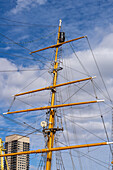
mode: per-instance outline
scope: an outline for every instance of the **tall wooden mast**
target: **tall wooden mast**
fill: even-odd
[[[57,81],[57,73],[58,63],[57,59],[58,53],[58,47],[56,47],[56,51],[54,63],[53,76],[54,74],[53,81],[53,86],[55,86]],[[48,149],[49,149],[53,148],[54,140],[54,132],[52,131],[50,131],[50,134],[48,136],[48,141],[47,145]],[[51,109],[50,113],[49,124],[49,129],[53,128],[54,126],[54,121],[55,113],[54,109]],[[47,155],[46,170],[51,170],[51,164],[52,156],[52,152],[48,152]],[[52,90],[51,105],[52,106],[54,106],[55,100],[55,90],[56,89]],[[59,24],[58,35],[57,44],[59,44],[59,38],[61,26],[61,22],[62,22],[60,19]]]

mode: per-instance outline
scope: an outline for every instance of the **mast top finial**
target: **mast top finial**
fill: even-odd
[[[61,26],[62,20],[60,18],[59,22],[59,26]]]

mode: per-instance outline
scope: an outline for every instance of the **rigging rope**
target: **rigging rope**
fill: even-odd
[[[100,164],[103,163],[107,165],[112,166],[109,164],[91,156],[87,155],[89,154],[89,152],[87,154],[84,153],[83,152],[79,151],[81,154],[84,154],[81,156],[86,157],[87,159],[94,161],[96,163],[99,165],[105,168],[108,169],[107,167],[105,167],[104,165]],[[57,141],[65,146],[69,146],[60,141]],[[78,152],[76,150],[73,150],[74,152]],[[75,155],[72,156],[77,157]],[[67,153],[69,153],[67,152]],[[100,163],[100,162],[102,162]],[[90,151],[91,152],[91,151]],[[66,152],[65,153],[66,153]],[[98,161],[98,162],[97,162]]]
[[[64,138],[66,140],[66,144],[67,142],[69,146],[70,145],[69,136],[67,129],[67,126],[66,121],[64,116],[64,122],[66,129],[67,138],[68,139]],[[69,150],[69,154],[71,159],[73,170],[76,170],[73,159],[72,155],[71,150]],[[62,100],[62,95],[61,98]],[[63,134],[65,137],[64,133]]]
[[[22,41],[19,42],[14,43],[16,42],[9,43],[11,42],[6,42],[0,41],[0,43],[7,44],[17,44],[15,43],[22,44],[26,44],[36,42],[46,38],[49,37],[55,33],[57,32],[55,31],[51,33],[50,33],[46,36],[33,40],[27,41],[23,41],[21,42]]]
[[[11,39],[12,38],[9,38],[3,34],[1,32],[0,35],[11,41],[17,45],[25,49],[30,52],[32,51],[26,47],[25,47]],[[37,60],[48,67],[47,64],[46,64],[42,61],[38,59]],[[43,56],[36,53],[36,55],[37,55],[44,58],[44,59],[48,59],[47,58]],[[32,54],[30,55],[34,57],[34,55]]]
[[[64,116],[65,118],[74,124],[78,126],[91,134],[100,139],[106,142],[106,140],[100,137],[88,130],[77,123],[74,122],[76,121],[68,119],[67,116],[68,115]]]
[[[46,27],[59,27],[55,25],[48,25],[34,24],[24,22],[18,21],[13,20],[2,17],[0,17],[0,19],[5,20],[12,22],[19,23],[26,25],[30,25],[33,26],[31,25],[35,26]]]
[[[112,102],[110,95],[108,91],[104,80],[101,72],[98,65],[95,57],[92,49],[88,38],[87,36],[86,39],[88,43],[90,49],[94,60],[97,67],[99,73],[102,81],[106,90],[108,96],[110,101]]]

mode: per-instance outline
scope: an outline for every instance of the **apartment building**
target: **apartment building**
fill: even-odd
[[[30,146],[30,142],[29,137],[25,137],[20,135],[14,134],[13,135],[7,136],[6,135],[5,141],[5,145],[6,153],[12,153],[25,151],[29,151]],[[12,170],[29,170],[29,155],[20,155],[16,156],[10,156],[7,158],[8,162],[9,169]],[[6,164],[5,166],[5,170],[7,170]]]

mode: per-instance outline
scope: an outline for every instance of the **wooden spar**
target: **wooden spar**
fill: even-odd
[[[89,80],[94,78],[96,77],[88,77],[90,78],[86,78],[82,79],[69,82],[55,85],[54,86],[50,86],[43,88],[34,90],[21,93],[14,95],[15,97],[23,95],[37,92],[45,90],[48,90],[53,88],[60,87],[65,85],[74,84],[75,83],[84,81]]]
[[[108,145],[113,144],[113,142],[100,142],[102,143],[98,143],[86,144],[77,145],[69,146],[61,147],[46,149],[41,149],[30,151],[19,152],[6,154],[0,155],[0,157],[4,157],[18,155],[32,154],[37,153],[43,153],[48,152],[52,151],[50,152],[62,150],[74,149],[79,148],[92,147],[97,146]]]
[[[65,104],[55,105],[47,106],[36,108],[29,109],[16,111],[8,112],[2,114],[11,114],[16,113],[27,112],[31,111],[44,110],[48,109],[57,108],[71,106],[77,105],[88,104],[93,103],[102,102],[105,100],[94,100],[96,101],[91,101],[81,102],[73,103]]]
[[[29,53],[31,54],[45,50],[51,48],[57,48],[62,45],[70,42],[78,40],[84,38],[86,38],[86,36],[81,36],[83,37],[80,37],[70,40],[60,43],[58,42],[57,44],[49,46],[50,47],[46,47],[35,51]]]

